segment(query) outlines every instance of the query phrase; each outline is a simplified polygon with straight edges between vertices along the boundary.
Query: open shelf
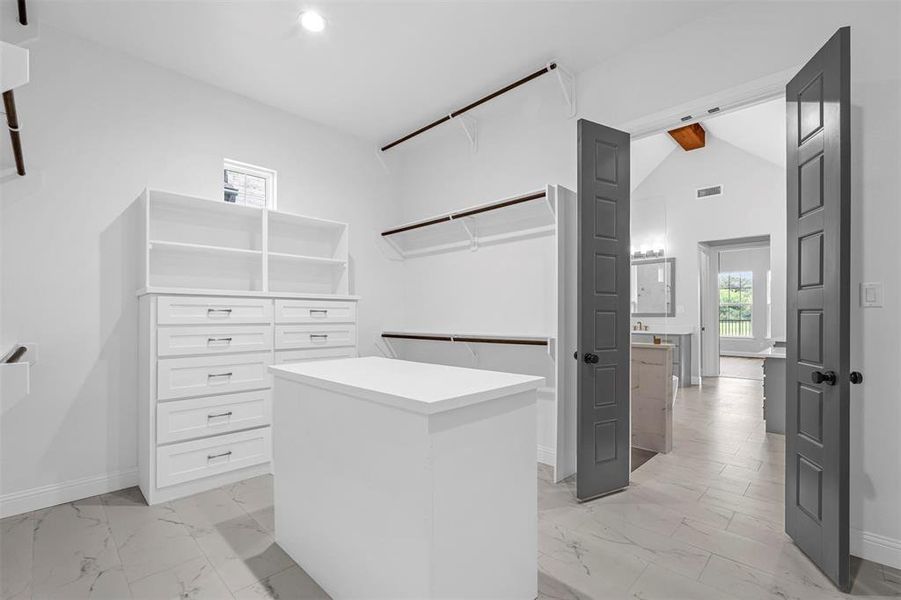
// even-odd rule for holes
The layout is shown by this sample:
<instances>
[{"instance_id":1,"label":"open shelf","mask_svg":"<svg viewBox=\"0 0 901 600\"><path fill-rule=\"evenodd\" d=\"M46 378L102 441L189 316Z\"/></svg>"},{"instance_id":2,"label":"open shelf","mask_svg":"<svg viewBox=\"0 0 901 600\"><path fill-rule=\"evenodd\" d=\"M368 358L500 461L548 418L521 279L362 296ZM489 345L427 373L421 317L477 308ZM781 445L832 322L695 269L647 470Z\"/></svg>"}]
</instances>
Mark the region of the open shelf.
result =
<instances>
[{"instance_id":1,"label":"open shelf","mask_svg":"<svg viewBox=\"0 0 901 600\"><path fill-rule=\"evenodd\" d=\"M348 289L347 272L344 263L329 261L324 263L317 260L297 260L298 256L285 259L270 256L268 271L269 277L269 292L280 292L320 294L346 294Z\"/></svg>"},{"instance_id":2,"label":"open shelf","mask_svg":"<svg viewBox=\"0 0 901 600\"><path fill-rule=\"evenodd\" d=\"M217 290L263 291L263 284L261 252L249 251L245 252L216 249L212 251L208 248L179 244L155 244L150 254L149 263L148 286L171 287L184 287Z\"/></svg>"},{"instance_id":3,"label":"open shelf","mask_svg":"<svg viewBox=\"0 0 901 600\"><path fill-rule=\"evenodd\" d=\"M464 248L475 248L481 243L492 243L547 232L552 232L556 223L555 207L546 189L494 202L488 203L406 224L382 232L381 236L404 258Z\"/></svg>"},{"instance_id":4,"label":"open shelf","mask_svg":"<svg viewBox=\"0 0 901 600\"><path fill-rule=\"evenodd\" d=\"M262 251L222 246L215 246L200 244L176 242L157 240L152 240L149 242L151 250L158 250L181 251L195 253L218 254L236 254L260 257L262 256Z\"/></svg>"},{"instance_id":5,"label":"open shelf","mask_svg":"<svg viewBox=\"0 0 901 600\"><path fill-rule=\"evenodd\" d=\"M291 256L299 256L313 258L333 259L344 262L347 258L347 225L337 222L272 211L268 211L268 248L270 255Z\"/></svg>"},{"instance_id":6,"label":"open shelf","mask_svg":"<svg viewBox=\"0 0 901 600\"><path fill-rule=\"evenodd\" d=\"M335 258L328 258L316 256L308 256L288 253L274 252L269 251L268 255L271 260L280 260L296 262L337 266L346 266L347 262L346 260Z\"/></svg>"},{"instance_id":7,"label":"open shelf","mask_svg":"<svg viewBox=\"0 0 901 600\"><path fill-rule=\"evenodd\" d=\"M185 196L168 192L151 191L149 197L149 240L192 245L263 251L262 226L263 212L259 209Z\"/></svg>"}]
</instances>

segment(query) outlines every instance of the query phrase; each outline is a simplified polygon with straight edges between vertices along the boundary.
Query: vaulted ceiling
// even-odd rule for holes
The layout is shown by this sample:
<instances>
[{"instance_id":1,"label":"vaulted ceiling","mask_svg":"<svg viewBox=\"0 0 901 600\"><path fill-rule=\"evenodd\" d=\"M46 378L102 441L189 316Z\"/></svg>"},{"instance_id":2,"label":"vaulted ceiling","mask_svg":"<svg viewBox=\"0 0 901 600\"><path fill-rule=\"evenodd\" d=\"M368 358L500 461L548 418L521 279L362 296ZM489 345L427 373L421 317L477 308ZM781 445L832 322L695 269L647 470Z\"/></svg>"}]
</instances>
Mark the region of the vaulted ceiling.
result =
<instances>
[{"instance_id":1,"label":"vaulted ceiling","mask_svg":"<svg viewBox=\"0 0 901 600\"><path fill-rule=\"evenodd\" d=\"M594 2L534 1L382 2L294 1L139 0L30 0L32 18L189 76L368 139L386 141L540 67L554 58L574 72L583 70L724 5L716 1L607 0ZM296 24L299 12L314 7L327 18L328 28L321 34L306 33Z\"/></svg>"},{"instance_id":2,"label":"vaulted ceiling","mask_svg":"<svg viewBox=\"0 0 901 600\"><path fill-rule=\"evenodd\" d=\"M701 121L709 139L712 137L730 144L752 155L781 167L785 167L785 104L783 98L772 100L709 118ZM631 149L631 186L633 190L673 152L684 152L668 133L662 133L633 141ZM694 152L715 151L712 147L693 151Z\"/></svg>"}]
</instances>

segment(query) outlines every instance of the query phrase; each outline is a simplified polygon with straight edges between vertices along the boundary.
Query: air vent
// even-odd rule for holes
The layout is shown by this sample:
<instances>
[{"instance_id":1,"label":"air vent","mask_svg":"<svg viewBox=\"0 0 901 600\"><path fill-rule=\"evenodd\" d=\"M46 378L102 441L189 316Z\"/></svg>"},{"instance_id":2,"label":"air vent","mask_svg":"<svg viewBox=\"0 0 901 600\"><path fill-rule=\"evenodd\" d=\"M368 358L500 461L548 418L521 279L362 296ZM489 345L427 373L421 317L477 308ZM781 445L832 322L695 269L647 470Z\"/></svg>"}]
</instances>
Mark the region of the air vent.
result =
<instances>
[{"instance_id":1,"label":"air vent","mask_svg":"<svg viewBox=\"0 0 901 600\"><path fill-rule=\"evenodd\" d=\"M718 185L702 188L696 189L696 197L697 199L723 195L723 185Z\"/></svg>"}]
</instances>

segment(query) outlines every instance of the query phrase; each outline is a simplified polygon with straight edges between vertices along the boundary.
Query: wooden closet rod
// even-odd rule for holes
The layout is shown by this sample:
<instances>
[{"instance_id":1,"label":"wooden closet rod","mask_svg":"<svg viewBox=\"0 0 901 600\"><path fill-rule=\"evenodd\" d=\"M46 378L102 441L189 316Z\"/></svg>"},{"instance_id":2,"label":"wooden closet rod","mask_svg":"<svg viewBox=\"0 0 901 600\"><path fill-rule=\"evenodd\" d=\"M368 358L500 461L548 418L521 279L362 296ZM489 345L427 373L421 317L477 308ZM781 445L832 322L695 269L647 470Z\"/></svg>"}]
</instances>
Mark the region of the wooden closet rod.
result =
<instances>
[{"instance_id":1,"label":"wooden closet rod","mask_svg":"<svg viewBox=\"0 0 901 600\"><path fill-rule=\"evenodd\" d=\"M545 67L522 78L480 99L473 102L466 106L440 118L382 147L381 151L386 151L412 138L454 118L526 83L557 68L556 63L550 63Z\"/></svg>"},{"instance_id":2,"label":"wooden closet rod","mask_svg":"<svg viewBox=\"0 0 901 600\"><path fill-rule=\"evenodd\" d=\"M383 333L382 338L454 342L482 343L497 344L547 346L548 343L546 339L534 339L512 338L443 335Z\"/></svg>"},{"instance_id":3,"label":"wooden closet rod","mask_svg":"<svg viewBox=\"0 0 901 600\"><path fill-rule=\"evenodd\" d=\"M387 236L457 219L471 216L542 198L546 196L546 191L541 191L526 195L505 200L496 203L474 208L429 220L400 227L382 232L381 236Z\"/></svg>"},{"instance_id":4,"label":"wooden closet rod","mask_svg":"<svg viewBox=\"0 0 901 600\"><path fill-rule=\"evenodd\" d=\"M403 334L383 333L382 338L403 339L435 341L444 341L451 342L455 340L450 336L429 335L407 334Z\"/></svg>"},{"instance_id":5,"label":"wooden closet rod","mask_svg":"<svg viewBox=\"0 0 901 600\"><path fill-rule=\"evenodd\" d=\"M26 174L25 169L16 108L13 90L9 90L2 93L4 106L6 113L11 142L18 175L23 176Z\"/></svg>"}]
</instances>

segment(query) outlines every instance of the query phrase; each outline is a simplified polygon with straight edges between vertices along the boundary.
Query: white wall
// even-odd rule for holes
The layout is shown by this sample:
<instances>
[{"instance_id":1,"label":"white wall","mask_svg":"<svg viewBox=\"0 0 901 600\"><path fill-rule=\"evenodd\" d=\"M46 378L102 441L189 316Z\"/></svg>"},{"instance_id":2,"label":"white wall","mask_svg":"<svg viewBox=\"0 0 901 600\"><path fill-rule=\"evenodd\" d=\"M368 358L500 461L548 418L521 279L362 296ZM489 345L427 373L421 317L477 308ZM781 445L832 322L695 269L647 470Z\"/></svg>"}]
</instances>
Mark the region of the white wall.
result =
<instances>
[{"instance_id":1,"label":"white wall","mask_svg":"<svg viewBox=\"0 0 901 600\"><path fill-rule=\"evenodd\" d=\"M694 333L692 348L693 373L699 373L699 276L698 243L748 237L769 236L773 286L773 337L785 337L785 280L786 232L785 169L709 135L706 147L688 152L678 149L668 155L632 193L633 204L636 208L632 216L632 245L638 247L661 239L665 241L666 256L676 258L676 315L665 320L669 326L690 327ZM697 199L695 189L713 185L723 185L724 195ZM664 318L641 318L642 322L652 327L664 325Z\"/></svg>"},{"instance_id":2,"label":"white wall","mask_svg":"<svg viewBox=\"0 0 901 600\"><path fill-rule=\"evenodd\" d=\"M733 3L669 34L657 38L579 75L579 116L616 126L804 64L839 26L852 26L853 179L853 287L860 281L885 281L885 307L878 309L853 309L852 342L853 365L865 373L866 382L852 390L851 503L852 546L857 554L901 566L901 472L899 468L901 413L896 376L901 360L901 304L898 297L901 254L895 250L901 215L898 208L901 116L901 56L899 24L901 7L898 3L842 2ZM576 120L567 120L559 91L551 79L544 77L479 111L480 145L477 155L470 154L461 132L448 124L401 148L388 160L400 174L404 216L411 218L554 183L576 188Z\"/></svg>"},{"instance_id":3,"label":"white wall","mask_svg":"<svg viewBox=\"0 0 901 600\"><path fill-rule=\"evenodd\" d=\"M767 296L767 272L770 271L771 262L769 246L757 247L719 249L718 254L719 272L752 272L752 329L750 338L728 337L720 337L720 355L727 355L731 353L744 354L758 352L772 345L770 340L774 337L769 335L767 324L768 319ZM776 312L776 304L780 307L782 321L779 329L784 337L785 299L785 280L781 282L780 294L771 296L773 302L772 313ZM780 270L784 277L784 254Z\"/></svg>"},{"instance_id":4,"label":"white wall","mask_svg":"<svg viewBox=\"0 0 901 600\"><path fill-rule=\"evenodd\" d=\"M2 236L1 339L38 342L41 358L33 372L31 395L17 401L5 398L2 404L0 498L85 478L100 486L106 477L119 482L132 478L136 463L137 275L134 268L139 239L133 235L135 214L129 207L145 185L213 198L220 197L223 156L278 170L279 209L350 222L351 292L363 296L359 306L360 353L371 354L382 321L398 310L396 266L384 259L376 246L376 233L398 219L389 179L365 142L42 26L39 40L32 43L32 82L17 91L28 177L5 182L0 189L0 232Z\"/></svg>"}]
</instances>

